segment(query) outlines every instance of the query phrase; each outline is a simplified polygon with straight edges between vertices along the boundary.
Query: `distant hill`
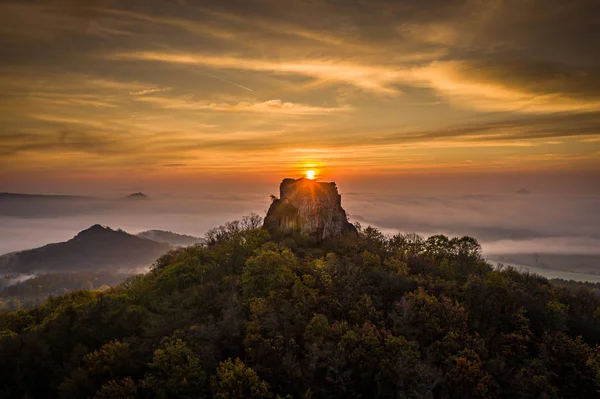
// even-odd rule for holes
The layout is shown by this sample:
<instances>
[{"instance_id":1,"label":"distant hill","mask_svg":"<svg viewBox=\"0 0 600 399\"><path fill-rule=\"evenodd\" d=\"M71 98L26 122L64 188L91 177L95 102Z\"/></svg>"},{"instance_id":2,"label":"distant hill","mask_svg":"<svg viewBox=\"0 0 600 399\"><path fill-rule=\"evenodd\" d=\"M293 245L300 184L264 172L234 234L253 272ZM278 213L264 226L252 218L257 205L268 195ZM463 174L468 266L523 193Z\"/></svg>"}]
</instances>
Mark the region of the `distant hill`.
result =
<instances>
[{"instance_id":1,"label":"distant hill","mask_svg":"<svg viewBox=\"0 0 600 399\"><path fill-rule=\"evenodd\" d=\"M18 273L72 271L105 269L105 270L134 269L151 265L155 260L171 248L169 244L157 242L132 235L120 230L115 230L99 225L95 225L81 232L73 238L65 242L49 244L38 248L8 254L0 256L0 271L7 273Z\"/></svg>"},{"instance_id":2,"label":"distant hill","mask_svg":"<svg viewBox=\"0 0 600 399\"><path fill-rule=\"evenodd\" d=\"M127 196L126 199L139 200L148 200L149 198L147 195L141 192L135 192L137 193L133 193Z\"/></svg>"},{"instance_id":3,"label":"distant hill","mask_svg":"<svg viewBox=\"0 0 600 399\"><path fill-rule=\"evenodd\" d=\"M201 238L188 235L180 234L169 231L157 230L148 230L137 234L138 237L155 241L157 242L169 244L175 246L188 246L204 242L204 240Z\"/></svg>"}]
</instances>

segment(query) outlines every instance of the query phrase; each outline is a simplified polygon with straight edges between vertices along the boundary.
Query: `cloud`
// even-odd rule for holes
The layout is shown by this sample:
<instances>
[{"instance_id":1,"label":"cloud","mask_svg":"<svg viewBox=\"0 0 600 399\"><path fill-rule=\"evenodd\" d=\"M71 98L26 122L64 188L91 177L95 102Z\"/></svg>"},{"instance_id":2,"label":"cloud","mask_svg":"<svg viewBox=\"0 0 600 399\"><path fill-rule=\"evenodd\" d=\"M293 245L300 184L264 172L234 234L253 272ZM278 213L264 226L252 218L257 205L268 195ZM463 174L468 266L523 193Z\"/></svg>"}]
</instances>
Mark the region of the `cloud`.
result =
<instances>
[{"instance_id":1,"label":"cloud","mask_svg":"<svg viewBox=\"0 0 600 399\"><path fill-rule=\"evenodd\" d=\"M258 2L180 1L149 5L140 0L124 2L105 0L81 2L74 0L20 2L0 1L0 91L0 106L2 162L14 171L43 170L45 163L68 174L80 170L136 170L167 172L165 165L177 160L189 167L167 171L178 176L200 167L216 172L287 170L308 159L325 162L341 171L394 173L417 170L429 171L524 168L599 168L600 88L598 53L591 51L600 37L595 25L598 1L565 2L560 0L446 1L441 0L352 2L352 8L338 1L265 0ZM88 136L70 134L64 142L58 140L61 131L82 131Z\"/></svg>"},{"instance_id":2,"label":"cloud","mask_svg":"<svg viewBox=\"0 0 600 399\"><path fill-rule=\"evenodd\" d=\"M134 96L141 96L160 92L164 92L172 90L171 86L166 88L160 88L146 89L134 92L129 92L129 95Z\"/></svg>"},{"instance_id":3,"label":"cloud","mask_svg":"<svg viewBox=\"0 0 600 399\"><path fill-rule=\"evenodd\" d=\"M479 60L481 61L461 61L435 62L427 66L413 70L413 76L417 82L421 80L426 85L434 89L439 95L455 104L483 111L506 111L520 113L590 112L600 111L600 82L597 78L598 68L565 68L556 64L525 62L517 60L509 61Z\"/></svg>"},{"instance_id":4,"label":"cloud","mask_svg":"<svg viewBox=\"0 0 600 399\"><path fill-rule=\"evenodd\" d=\"M399 93L398 85L402 84L417 87L427 87L452 104L477 110L523 113L590 112L600 111L600 82L597 78L598 70L591 68L567 68L551 63L538 63L518 61L502 62L491 60L467 61L441 61L418 67L380 65L338 60L313 59L305 60L280 60L256 59L232 56L211 56L188 53L133 52L110 55L114 59L128 59L180 64L189 64L213 68L233 69L305 76L326 84L348 84L367 91L387 95Z\"/></svg>"},{"instance_id":5,"label":"cloud","mask_svg":"<svg viewBox=\"0 0 600 399\"><path fill-rule=\"evenodd\" d=\"M215 68L260 71L278 74L294 74L309 77L322 82L329 82L349 84L368 91L387 94L395 94L399 91L391 86L392 83L399 80L402 72L389 68L365 65L339 60L291 60L287 61L215 55L211 56L188 53L169 53L146 51L111 54L108 58L116 60L138 60L180 64L188 64Z\"/></svg>"},{"instance_id":6,"label":"cloud","mask_svg":"<svg viewBox=\"0 0 600 399\"><path fill-rule=\"evenodd\" d=\"M232 39L236 36L234 31L224 28L214 26L210 21L204 20L202 22L198 22L192 19L153 15L123 10L105 8L98 11L104 13L111 15L147 22L154 24L160 24L180 29L194 34L215 36L214 37L222 39Z\"/></svg>"},{"instance_id":7,"label":"cloud","mask_svg":"<svg viewBox=\"0 0 600 399\"><path fill-rule=\"evenodd\" d=\"M69 130L57 130L55 134L51 135L45 132L41 133L22 133L3 136L3 140L0 146L0 154L5 156L16 155L24 153L51 154L56 154L61 152L68 153L72 153L76 152L81 153L110 155L122 151L119 145L119 141L109 134L104 132L77 130L71 129Z\"/></svg>"},{"instance_id":8,"label":"cloud","mask_svg":"<svg viewBox=\"0 0 600 399\"><path fill-rule=\"evenodd\" d=\"M350 111L352 109L348 106L336 107L331 108L325 107L320 107L283 101L279 99L269 100L261 102L252 102L244 101L233 104L225 103L209 103L191 100L193 99L156 97L148 97L137 99L141 101L154 104L165 108L187 110L201 110L227 112L258 113L271 114L302 115L311 115L330 114Z\"/></svg>"},{"instance_id":9,"label":"cloud","mask_svg":"<svg viewBox=\"0 0 600 399\"><path fill-rule=\"evenodd\" d=\"M71 0L40 2L20 2L8 0L0 3L0 36L15 36L29 40L37 40L48 41L72 34L86 34L92 36L107 37L129 35L134 34L127 29L129 26L121 21L104 19L100 18L99 8L110 1L98 1L88 2Z\"/></svg>"}]
</instances>

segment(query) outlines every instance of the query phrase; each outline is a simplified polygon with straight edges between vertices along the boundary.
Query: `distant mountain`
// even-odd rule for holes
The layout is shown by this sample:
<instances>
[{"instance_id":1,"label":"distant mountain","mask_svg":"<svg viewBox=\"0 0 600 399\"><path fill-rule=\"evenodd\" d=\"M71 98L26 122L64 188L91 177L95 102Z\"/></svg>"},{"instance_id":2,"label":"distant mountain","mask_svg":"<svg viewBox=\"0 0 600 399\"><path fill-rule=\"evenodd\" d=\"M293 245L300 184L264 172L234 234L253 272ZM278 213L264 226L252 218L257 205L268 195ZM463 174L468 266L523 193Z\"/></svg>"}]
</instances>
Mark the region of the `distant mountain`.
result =
<instances>
[{"instance_id":1,"label":"distant mountain","mask_svg":"<svg viewBox=\"0 0 600 399\"><path fill-rule=\"evenodd\" d=\"M530 191L526 189L523 188L518 190L517 189L516 194L530 194Z\"/></svg>"},{"instance_id":2,"label":"distant mountain","mask_svg":"<svg viewBox=\"0 0 600 399\"><path fill-rule=\"evenodd\" d=\"M141 192L137 192L131 194L126 197L127 199L140 200L146 200L150 198L145 194Z\"/></svg>"},{"instance_id":3,"label":"distant mountain","mask_svg":"<svg viewBox=\"0 0 600 399\"><path fill-rule=\"evenodd\" d=\"M65 242L50 244L34 249L11 253L0 256L0 271L7 273L19 273L93 270L101 269L106 270L135 269L151 265L155 260L172 248L169 244L157 242L132 235L120 230L115 230L99 225L94 225L88 229L80 232L73 238Z\"/></svg>"},{"instance_id":4,"label":"distant mountain","mask_svg":"<svg viewBox=\"0 0 600 399\"><path fill-rule=\"evenodd\" d=\"M137 236L146 239L152 240L157 242L169 244L175 246L188 246L205 242L202 238L182 234L178 234L170 231L156 230L149 230L142 232L138 233Z\"/></svg>"}]
</instances>

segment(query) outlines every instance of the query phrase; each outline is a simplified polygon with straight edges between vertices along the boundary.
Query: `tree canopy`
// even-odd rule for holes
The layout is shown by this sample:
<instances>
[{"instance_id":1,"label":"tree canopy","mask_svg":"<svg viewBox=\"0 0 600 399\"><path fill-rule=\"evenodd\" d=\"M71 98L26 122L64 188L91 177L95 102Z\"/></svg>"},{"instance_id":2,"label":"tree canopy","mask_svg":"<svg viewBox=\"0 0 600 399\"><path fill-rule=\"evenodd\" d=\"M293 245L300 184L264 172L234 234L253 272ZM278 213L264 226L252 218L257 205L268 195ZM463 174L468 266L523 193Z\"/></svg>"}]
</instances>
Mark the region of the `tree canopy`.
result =
<instances>
[{"instance_id":1,"label":"tree canopy","mask_svg":"<svg viewBox=\"0 0 600 399\"><path fill-rule=\"evenodd\" d=\"M385 235L371 227L358 229L358 234L315 245L292 240L274 241L255 216L210 230L205 244L172 251L158 259L150 273L132 277L117 287L102 291L79 291L51 298L33 309L0 313L0 398L454 398L591 398L600 396L600 297L588 287L558 286L541 277L506 267L492 267L482 257L478 242L471 237L451 238L440 235L424 238L411 234Z\"/></svg>"}]
</instances>

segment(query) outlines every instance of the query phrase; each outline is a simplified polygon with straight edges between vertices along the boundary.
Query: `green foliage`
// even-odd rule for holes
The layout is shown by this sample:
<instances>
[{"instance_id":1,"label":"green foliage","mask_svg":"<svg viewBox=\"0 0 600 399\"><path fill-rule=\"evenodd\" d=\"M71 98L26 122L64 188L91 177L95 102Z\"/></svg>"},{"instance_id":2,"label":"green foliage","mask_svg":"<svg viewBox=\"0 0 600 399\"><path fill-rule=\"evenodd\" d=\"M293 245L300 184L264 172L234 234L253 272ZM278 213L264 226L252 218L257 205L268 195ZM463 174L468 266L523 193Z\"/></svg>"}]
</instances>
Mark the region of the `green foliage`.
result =
<instances>
[{"instance_id":1,"label":"green foliage","mask_svg":"<svg viewBox=\"0 0 600 399\"><path fill-rule=\"evenodd\" d=\"M150 396L159 399L176 397L181 398L196 398L204 396L204 392L206 381L206 377L201 367L200 360L187 346L185 342L179 339L164 338L160 348L155 350L152 360L148 365L148 370L141 382L141 386L150 392Z\"/></svg>"},{"instance_id":2,"label":"green foliage","mask_svg":"<svg viewBox=\"0 0 600 399\"><path fill-rule=\"evenodd\" d=\"M94 394L103 384L116 378L123 377L129 373L133 366L133 362L130 350L129 345L115 340L104 345L99 349L84 356L82 364L71 373L70 377L66 378L59 388L62 397L88 397Z\"/></svg>"},{"instance_id":3,"label":"green foliage","mask_svg":"<svg viewBox=\"0 0 600 399\"><path fill-rule=\"evenodd\" d=\"M246 365L237 357L234 362L230 359L220 363L216 371L216 376L211 377L211 389L213 398L220 399L236 399L245 398L249 399L272 398L270 393L268 384L260 379L254 370Z\"/></svg>"},{"instance_id":4,"label":"green foliage","mask_svg":"<svg viewBox=\"0 0 600 399\"><path fill-rule=\"evenodd\" d=\"M294 270L297 268L297 260L295 256L289 249L281 247L272 243L268 243L256 255L251 257L246 261L243 272L241 276L241 287L245 298L262 297L268 296L272 290L279 289L290 289L295 280Z\"/></svg>"},{"instance_id":5,"label":"green foliage","mask_svg":"<svg viewBox=\"0 0 600 399\"><path fill-rule=\"evenodd\" d=\"M0 291L0 310L16 310L21 307L28 308L37 305L42 301L52 295L63 295L74 290L85 289L89 290L98 289L102 290L109 286L117 285L125 279L126 275L114 273L109 271L94 271L92 272L54 273L42 274L19 283L6 287Z\"/></svg>"},{"instance_id":6,"label":"green foliage","mask_svg":"<svg viewBox=\"0 0 600 399\"><path fill-rule=\"evenodd\" d=\"M0 313L0 397L5 398L203 398L480 398L491 397L530 398L591 398L600 396L600 301L596 286L574 286L572 281L552 283L543 278L507 267L493 268L482 259L478 242L470 237L450 238L439 235L425 239L415 235L386 236L372 227L358 228L358 235L320 244L286 237L284 242L271 239L255 217L223 225L208 234L207 244L173 251L160 258L148 274L129 278L119 286L107 291L78 291L52 298L32 309Z\"/></svg>"},{"instance_id":7,"label":"green foliage","mask_svg":"<svg viewBox=\"0 0 600 399\"><path fill-rule=\"evenodd\" d=\"M104 384L99 391L95 394L94 399L133 399L137 398L137 387L134 381L129 377L127 377L121 380L111 380Z\"/></svg>"}]
</instances>

